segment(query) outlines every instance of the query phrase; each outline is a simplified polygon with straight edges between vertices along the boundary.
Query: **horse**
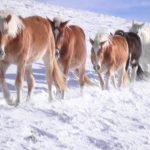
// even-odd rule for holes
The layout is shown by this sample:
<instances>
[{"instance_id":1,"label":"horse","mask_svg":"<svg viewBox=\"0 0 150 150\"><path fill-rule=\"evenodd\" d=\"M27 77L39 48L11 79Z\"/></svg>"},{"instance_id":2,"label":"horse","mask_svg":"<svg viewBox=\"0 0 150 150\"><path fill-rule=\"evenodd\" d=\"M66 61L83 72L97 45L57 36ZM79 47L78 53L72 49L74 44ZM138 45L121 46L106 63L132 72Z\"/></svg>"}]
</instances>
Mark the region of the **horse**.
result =
<instances>
[{"instance_id":1,"label":"horse","mask_svg":"<svg viewBox=\"0 0 150 150\"><path fill-rule=\"evenodd\" d=\"M69 70L74 69L78 76L79 76L79 80L81 92L82 95L82 90L85 83L93 85L92 84L92 83L89 79L85 74L85 67L87 50L86 49L86 43L85 34L82 28L76 25L68 25L68 22L70 21L62 21L62 19L58 17L54 17L56 18L53 18L53 22L51 19L47 18L52 27L54 36L55 37L56 53L56 57L58 58L58 62L60 66L60 67L64 74L66 78L65 81L67 85L67 79L66 81L69 71Z\"/></svg>"},{"instance_id":2,"label":"horse","mask_svg":"<svg viewBox=\"0 0 150 150\"><path fill-rule=\"evenodd\" d=\"M126 71L129 72L129 68L131 65L132 71L130 77L131 75L131 81L135 81L136 77L136 73L137 74L137 78L140 79L142 77L143 73L143 71L139 63L140 57L142 53L142 46L140 37L135 33L133 32L125 32L122 30L116 30L115 33L115 35L119 35L125 38L127 41L129 49L129 55L128 60L126 66Z\"/></svg>"},{"instance_id":3,"label":"horse","mask_svg":"<svg viewBox=\"0 0 150 150\"><path fill-rule=\"evenodd\" d=\"M136 22L132 21L132 25L130 29L129 30L130 32L134 32L138 34L141 39L142 45L142 54L140 59L140 63L143 69L143 71L145 71L150 72L150 56L149 58L150 54L150 25L142 23L143 24L134 23Z\"/></svg>"},{"instance_id":4,"label":"horse","mask_svg":"<svg viewBox=\"0 0 150 150\"><path fill-rule=\"evenodd\" d=\"M125 38L117 35L110 35L104 32L98 32L96 35L94 40L90 38L90 42L92 46L91 51L91 61L93 65L94 70L95 70L99 77L101 88L102 86L102 90L105 89L109 89L109 80L111 77L113 84L113 85L116 89L115 73L117 72L119 73L118 75L119 79L118 86L119 88L127 83L128 78L127 73L125 69L128 58L128 46L127 42ZM104 79L102 77L102 75L104 75L105 81L104 83Z\"/></svg>"},{"instance_id":5,"label":"horse","mask_svg":"<svg viewBox=\"0 0 150 150\"><path fill-rule=\"evenodd\" d=\"M65 89L65 85L63 75L60 70L55 57L55 43L51 26L50 27L49 23L46 18L43 18L39 16L32 16L24 18L16 15L12 12L2 10L0 13L0 84L2 87L3 94L6 101L9 105L18 105L22 97L22 86L24 75L26 75L28 88L27 101L31 98L33 92L34 82L34 78L32 74L32 64L38 60L42 58L44 62L46 70L46 75L48 84L49 100L53 100L52 93L52 86L53 80L57 89L57 90L61 92ZM11 64L15 64L17 66L16 81L15 79L16 93L17 95L15 99L11 96L6 83L5 78L5 74L7 69Z\"/></svg>"}]
</instances>

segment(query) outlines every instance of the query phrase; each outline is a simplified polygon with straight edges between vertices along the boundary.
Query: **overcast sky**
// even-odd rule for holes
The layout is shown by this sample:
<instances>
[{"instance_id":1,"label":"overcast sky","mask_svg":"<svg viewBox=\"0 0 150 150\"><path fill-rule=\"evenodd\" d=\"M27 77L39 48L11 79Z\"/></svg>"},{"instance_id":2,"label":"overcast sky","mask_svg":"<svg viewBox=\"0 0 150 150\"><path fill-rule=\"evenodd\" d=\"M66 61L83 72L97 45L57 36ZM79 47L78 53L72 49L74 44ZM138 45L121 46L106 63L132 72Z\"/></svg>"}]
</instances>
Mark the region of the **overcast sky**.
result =
<instances>
[{"instance_id":1,"label":"overcast sky","mask_svg":"<svg viewBox=\"0 0 150 150\"><path fill-rule=\"evenodd\" d=\"M102 13L107 15L111 15L116 16L123 17L127 19L135 19L139 21L143 21L150 22L150 0L37 0L43 2L47 2L50 4L59 5L61 6L75 8L83 10L87 10L95 12Z\"/></svg>"}]
</instances>

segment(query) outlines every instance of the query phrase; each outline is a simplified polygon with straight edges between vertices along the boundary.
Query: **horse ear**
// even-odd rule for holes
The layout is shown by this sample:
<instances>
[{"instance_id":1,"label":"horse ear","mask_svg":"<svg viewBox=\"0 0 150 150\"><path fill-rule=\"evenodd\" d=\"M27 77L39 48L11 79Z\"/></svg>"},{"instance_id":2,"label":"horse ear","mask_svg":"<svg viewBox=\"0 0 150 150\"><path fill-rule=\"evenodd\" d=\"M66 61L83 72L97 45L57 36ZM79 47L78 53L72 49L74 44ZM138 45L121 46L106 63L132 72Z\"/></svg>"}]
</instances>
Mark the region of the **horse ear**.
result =
<instances>
[{"instance_id":1,"label":"horse ear","mask_svg":"<svg viewBox=\"0 0 150 150\"><path fill-rule=\"evenodd\" d=\"M68 25L69 20L61 23L61 27L66 27L67 23Z\"/></svg>"},{"instance_id":2,"label":"horse ear","mask_svg":"<svg viewBox=\"0 0 150 150\"><path fill-rule=\"evenodd\" d=\"M8 15L5 20L6 20L7 24L11 19L11 15Z\"/></svg>"},{"instance_id":3,"label":"horse ear","mask_svg":"<svg viewBox=\"0 0 150 150\"><path fill-rule=\"evenodd\" d=\"M50 23L53 28L54 26L54 22L52 20L47 17L46 17L49 22Z\"/></svg>"},{"instance_id":4,"label":"horse ear","mask_svg":"<svg viewBox=\"0 0 150 150\"><path fill-rule=\"evenodd\" d=\"M91 39L89 39L92 46L94 44L94 40L90 38Z\"/></svg>"}]
</instances>

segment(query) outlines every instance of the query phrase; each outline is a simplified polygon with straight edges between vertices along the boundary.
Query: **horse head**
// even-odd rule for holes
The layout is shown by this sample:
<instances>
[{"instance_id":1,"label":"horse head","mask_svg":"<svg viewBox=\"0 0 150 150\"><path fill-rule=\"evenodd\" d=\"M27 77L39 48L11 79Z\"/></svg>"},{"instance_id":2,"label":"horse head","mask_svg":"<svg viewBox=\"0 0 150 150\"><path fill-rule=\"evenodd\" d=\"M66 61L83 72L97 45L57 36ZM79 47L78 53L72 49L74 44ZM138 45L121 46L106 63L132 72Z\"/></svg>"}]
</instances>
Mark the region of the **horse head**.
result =
<instances>
[{"instance_id":1,"label":"horse head","mask_svg":"<svg viewBox=\"0 0 150 150\"><path fill-rule=\"evenodd\" d=\"M20 33L24 27L24 25L20 18L17 16L8 11L1 10L0 13L0 59L4 59L5 53L5 48L7 45L7 44L11 39L16 37L18 33Z\"/></svg>"},{"instance_id":2,"label":"horse head","mask_svg":"<svg viewBox=\"0 0 150 150\"><path fill-rule=\"evenodd\" d=\"M66 35L65 30L69 21L62 21L62 19L57 17L53 19L53 20L52 22L49 18L48 20L50 23L52 27L55 40L56 52L56 57L59 58L61 54L61 50L65 41L66 36L64 35Z\"/></svg>"},{"instance_id":3,"label":"horse head","mask_svg":"<svg viewBox=\"0 0 150 150\"><path fill-rule=\"evenodd\" d=\"M133 21L132 19L132 25L130 29L128 30L131 32L138 33L139 29L143 27L145 24L144 23L138 24L140 23L135 23L134 19Z\"/></svg>"},{"instance_id":4,"label":"horse head","mask_svg":"<svg viewBox=\"0 0 150 150\"><path fill-rule=\"evenodd\" d=\"M92 46L91 51L91 61L93 65L94 70L97 72L99 72L101 68L101 66L104 60L104 56L106 48L109 44L109 36L111 36L104 33L98 33L93 41L93 39L90 39L90 42Z\"/></svg>"}]
</instances>

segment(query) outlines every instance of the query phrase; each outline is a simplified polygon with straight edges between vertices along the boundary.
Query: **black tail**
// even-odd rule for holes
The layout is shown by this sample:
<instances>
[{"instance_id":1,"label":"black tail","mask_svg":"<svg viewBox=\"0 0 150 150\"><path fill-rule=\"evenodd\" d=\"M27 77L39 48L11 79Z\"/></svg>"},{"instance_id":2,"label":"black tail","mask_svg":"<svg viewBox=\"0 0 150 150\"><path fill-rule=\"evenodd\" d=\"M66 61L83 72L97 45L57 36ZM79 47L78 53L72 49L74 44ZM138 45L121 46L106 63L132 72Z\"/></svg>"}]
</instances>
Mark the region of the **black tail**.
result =
<instances>
[{"instance_id":1,"label":"black tail","mask_svg":"<svg viewBox=\"0 0 150 150\"><path fill-rule=\"evenodd\" d=\"M125 68L127 72L129 68L129 64L131 64L131 53L129 51L128 61L127 59L126 68Z\"/></svg>"},{"instance_id":2,"label":"black tail","mask_svg":"<svg viewBox=\"0 0 150 150\"><path fill-rule=\"evenodd\" d=\"M141 66L139 65L138 64L137 75L137 80L141 80L144 79L144 72Z\"/></svg>"}]
</instances>

